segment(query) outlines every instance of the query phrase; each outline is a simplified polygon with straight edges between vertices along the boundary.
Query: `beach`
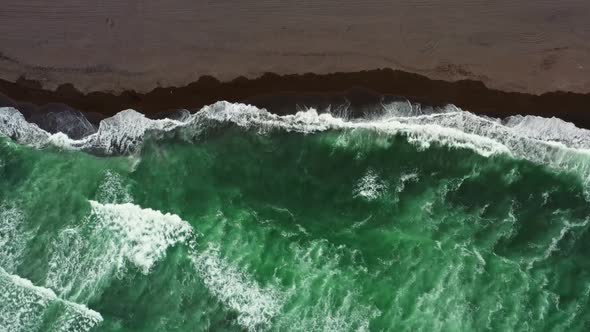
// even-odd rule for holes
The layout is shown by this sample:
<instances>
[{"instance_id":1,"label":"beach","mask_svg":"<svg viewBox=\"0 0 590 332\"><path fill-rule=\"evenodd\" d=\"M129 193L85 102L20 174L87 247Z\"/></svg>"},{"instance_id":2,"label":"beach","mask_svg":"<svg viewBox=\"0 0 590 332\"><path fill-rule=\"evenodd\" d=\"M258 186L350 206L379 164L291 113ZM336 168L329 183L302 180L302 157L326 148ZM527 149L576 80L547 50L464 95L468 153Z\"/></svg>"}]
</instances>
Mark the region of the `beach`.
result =
<instances>
[{"instance_id":1,"label":"beach","mask_svg":"<svg viewBox=\"0 0 590 332\"><path fill-rule=\"evenodd\" d=\"M39 81L49 90L69 82L82 92L105 91L119 93L126 90L146 92L158 87L184 86L208 75L225 82L241 76L252 79L268 72L287 74L349 72L386 68L425 75L430 78L451 81L466 79L480 81L492 89L537 94L554 91L590 92L590 12L588 2L583 0L549 1L497 1L457 0L441 2L429 0L413 1L309 1L285 2L248 0L240 2L175 0L166 2L139 0L122 2L113 0L91 1L62 0L48 5L44 0L6 3L1 12L0 78L13 82L21 76Z\"/></svg>"}]
</instances>

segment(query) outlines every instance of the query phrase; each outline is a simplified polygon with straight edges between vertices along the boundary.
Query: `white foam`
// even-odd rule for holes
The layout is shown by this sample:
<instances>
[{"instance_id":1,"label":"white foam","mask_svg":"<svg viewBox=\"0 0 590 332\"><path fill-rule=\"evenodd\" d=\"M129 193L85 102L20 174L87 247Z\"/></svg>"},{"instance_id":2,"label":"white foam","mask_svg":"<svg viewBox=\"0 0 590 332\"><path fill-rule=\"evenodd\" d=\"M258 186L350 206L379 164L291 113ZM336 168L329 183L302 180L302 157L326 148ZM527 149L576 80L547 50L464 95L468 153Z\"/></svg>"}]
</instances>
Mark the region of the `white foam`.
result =
<instances>
[{"instance_id":1,"label":"white foam","mask_svg":"<svg viewBox=\"0 0 590 332\"><path fill-rule=\"evenodd\" d=\"M39 147L51 144L66 148L108 154L130 154L140 148L146 134L163 135L172 131L182 132L182 137L190 138L197 137L208 128L229 123L263 133L275 130L311 133L328 130L352 130L359 129L370 130L392 135L403 135L422 150L436 144L456 148L470 149L484 156L505 154L561 169L579 172L590 183L590 139L590 131L578 128L571 124L555 118L549 119L537 117L509 117L505 121L472 114L451 105L440 109L426 111L415 105L404 106L395 104L382 106L389 111L378 117L350 121L327 113L319 114L314 108L291 115L279 116L253 106L222 101L202 108L198 113L183 117L180 121L171 119L151 120L134 110L125 110L110 118L102 121L97 132L80 140L71 140L63 134L51 135L36 126L25 121L24 117L14 108L0 108L0 134L13 138L18 142Z\"/></svg>"},{"instance_id":2,"label":"white foam","mask_svg":"<svg viewBox=\"0 0 590 332\"><path fill-rule=\"evenodd\" d=\"M504 126L509 127L523 135L528 137L546 141L550 141L560 143L573 148L582 149L590 149L590 130L578 128L572 123L560 119L555 117L547 118L529 115L525 116L518 115L506 118L502 122Z\"/></svg>"},{"instance_id":3,"label":"white foam","mask_svg":"<svg viewBox=\"0 0 590 332\"><path fill-rule=\"evenodd\" d=\"M154 263L163 257L167 248L176 244L186 242L192 235L192 227L177 215L168 213L164 214L159 211L147 208L143 209L136 205L128 203L122 204L102 204L95 201L90 201L93 213L96 217L101 228L105 228L119 236L124 243L121 249L123 255L141 269L147 275Z\"/></svg>"},{"instance_id":4,"label":"white foam","mask_svg":"<svg viewBox=\"0 0 590 332\"><path fill-rule=\"evenodd\" d=\"M37 147L40 147L44 145L49 134L34 124L27 122L24 117L17 109L10 107L0 107L0 135L12 138L21 144L25 144Z\"/></svg>"},{"instance_id":5,"label":"white foam","mask_svg":"<svg viewBox=\"0 0 590 332\"><path fill-rule=\"evenodd\" d=\"M29 280L8 273L0 268L0 327L5 331L30 331L37 330L43 321L46 312L52 315L59 314L57 318L49 329L51 331L89 331L103 321L102 317L99 313L79 304L61 299L50 289L36 286Z\"/></svg>"},{"instance_id":6,"label":"white foam","mask_svg":"<svg viewBox=\"0 0 590 332\"><path fill-rule=\"evenodd\" d=\"M132 203L133 199L129 191L128 186L124 184L124 180L122 176L116 172L108 169L105 173L103 182L99 186L96 196L98 201L102 203Z\"/></svg>"},{"instance_id":7,"label":"white foam","mask_svg":"<svg viewBox=\"0 0 590 332\"><path fill-rule=\"evenodd\" d=\"M87 304L95 294L101 291L104 285L108 284L108 278L115 273L116 266L113 262L113 257L116 257L115 247L102 245L92 246L90 242L92 238L86 239L82 228L68 228L60 231L57 237L49 248L50 257L46 279L44 284L54 290L62 297Z\"/></svg>"},{"instance_id":8,"label":"white foam","mask_svg":"<svg viewBox=\"0 0 590 332\"><path fill-rule=\"evenodd\" d=\"M71 140L61 133L51 135L33 124L28 124L17 110L10 108L10 115L8 122L15 125L0 127L0 133L12 138L21 143L41 147L52 144L62 148L76 149L107 154L128 154L140 147L147 132L161 134L178 129L188 129L189 136L196 136L208 127L224 123L232 123L240 127L257 130L262 133L274 130L279 130L310 133L332 129L365 129L382 131L392 134L407 134L410 140L424 149L434 142L473 149L485 155L501 152L508 152L504 147L489 139L462 133L456 130L435 126L418 126L399 122L369 121L354 122L335 117L327 113L320 114L314 109L298 112L293 115L279 116L249 105L224 102L217 102L188 117L181 121L167 119L159 120L149 120L142 114L132 110L125 110L112 117L102 121L97 132L80 140ZM21 135L23 131L32 135Z\"/></svg>"},{"instance_id":9,"label":"white foam","mask_svg":"<svg viewBox=\"0 0 590 332\"><path fill-rule=\"evenodd\" d=\"M51 145L61 148L88 151L103 154L128 154L133 152L142 142L147 131L166 132L183 124L184 122L169 119L155 120L148 119L142 114L133 110L125 110L112 117L101 121L97 132L78 140L71 139L66 135L62 133L51 134L40 128L36 124L28 123L23 116L17 109L10 107L2 107L0 111L0 135L9 137L20 143L40 148Z\"/></svg>"},{"instance_id":10,"label":"white foam","mask_svg":"<svg viewBox=\"0 0 590 332\"><path fill-rule=\"evenodd\" d=\"M377 131L393 135L399 134L407 136L410 142L415 144L421 148L427 148L434 143L456 147L469 148L485 156L498 153L506 153L510 152L505 146L489 138L462 132L454 128L448 128L434 124L415 124L396 121L391 118L387 121L381 120L371 120L349 121L341 118L337 118L327 113L319 114L315 109L299 112L293 115L278 116L252 106L241 104L232 104L225 102L219 102L210 106L206 106L199 112L195 114L191 126L202 126L203 123L212 121L223 122L230 122L244 128L255 129L262 133L274 130L281 130L293 132L311 133L329 130L348 130L361 129Z\"/></svg>"},{"instance_id":11,"label":"white foam","mask_svg":"<svg viewBox=\"0 0 590 332\"><path fill-rule=\"evenodd\" d=\"M278 314L283 304L284 300L280 292L273 288L260 286L253 280L233 266L224 261L220 256L217 248L213 247L209 247L204 252L194 255L192 259L196 269L203 279L203 281L209 291L222 303L234 311L238 313L237 322L246 329L252 331L268 328L272 318Z\"/></svg>"},{"instance_id":12,"label":"white foam","mask_svg":"<svg viewBox=\"0 0 590 332\"><path fill-rule=\"evenodd\" d=\"M125 110L108 119L101 121L99 128L96 134L88 136L87 145L109 154L118 153L129 153L142 141L145 135L148 130L157 132L160 131L164 132L175 128L183 124L183 122L169 119L153 120L147 118L142 114L133 110Z\"/></svg>"},{"instance_id":13,"label":"white foam","mask_svg":"<svg viewBox=\"0 0 590 332\"><path fill-rule=\"evenodd\" d=\"M387 119L403 117L414 117L424 115L447 113L460 111L460 109L451 104L439 107L424 106L418 103L413 103L408 100L399 100L396 101L381 103L381 111L376 109L373 115L369 115L372 119L387 120Z\"/></svg>"},{"instance_id":14,"label":"white foam","mask_svg":"<svg viewBox=\"0 0 590 332\"><path fill-rule=\"evenodd\" d=\"M387 190L387 186L379 177L373 170L369 169L362 178L358 181L353 190L353 196L363 198L369 201L374 200L380 197Z\"/></svg>"},{"instance_id":15,"label":"white foam","mask_svg":"<svg viewBox=\"0 0 590 332\"><path fill-rule=\"evenodd\" d=\"M15 271L20 262L20 258L24 250L29 237L23 228L24 222L24 216L21 210L14 206L11 206L6 204L0 205L0 267L11 273Z\"/></svg>"},{"instance_id":16,"label":"white foam","mask_svg":"<svg viewBox=\"0 0 590 332\"><path fill-rule=\"evenodd\" d=\"M180 243L191 242L193 235L192 227L185 221L176 215L149 209L144 209L131 203L119 204L103 204L90 200L91 214L83 225L75 228L64 229L57 238L51 249L51 257L46 280L46 284L56 290L62 296L85 303L99 294L110 282L112 278L126 271L127 262L138 268L141 273L148 274L156 262L164 258L168 248Z\"/></svg>"},{"instance_id":17,"label":"white foam","mask_svg":"<svg viewBox=\"0 0 590 332\"><path fill-rule=\"evenodd\" d=\"M403 192L407 183L411 182L415 182L419 180L419 176L417 172L412 172L408 173L404 173L400 176L397 187L396 188L397 193L399 193Z\"/></svg>"},{"instance_id":18,"label":"white foam","mask_svg":"<svg viewBox=\"0 0 590 332\"><path fill-rule=\"evenodd\" d=\"M565 219L563 221L563 227L557 235L551 239L550 243L546 247L546 248L540 257L535 257L529 261L527 265L528 269L532 268L535 264L548 258L555 252L558 251L558 246L560 242L565 236L568 232L575 228L585 228L588 224L590 218L586 218L583 222L577 223L572 223Z\"/></svg>"}]
</instances>

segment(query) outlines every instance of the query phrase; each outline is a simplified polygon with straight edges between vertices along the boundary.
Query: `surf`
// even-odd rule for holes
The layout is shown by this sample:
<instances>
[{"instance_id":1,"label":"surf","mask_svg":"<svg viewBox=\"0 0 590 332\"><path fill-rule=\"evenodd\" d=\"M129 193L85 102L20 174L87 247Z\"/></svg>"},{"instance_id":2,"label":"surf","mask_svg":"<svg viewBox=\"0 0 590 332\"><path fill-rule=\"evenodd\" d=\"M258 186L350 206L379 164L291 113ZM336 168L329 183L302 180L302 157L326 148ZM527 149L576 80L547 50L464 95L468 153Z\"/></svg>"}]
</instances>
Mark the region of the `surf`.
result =
<instances>
[{"instance_id":1,"label":"surf","mask_svg":"<svg viewBox=\"0 0 590 332\"><path fill-rule=\"evenodd\" d=\"M52 328L111 331L208 330L252 331L463 330L486 329L509 330L583 329L590 317L584 305L590 297L587 251L590 208L587 198L587 131L557 119L518 117L503 119L486 118L450 106L434 109L403 102L383 105L359 118L309 108L284 117L248 105L220 102L174 119L152 120L132 110L121 112L78 139L28 123L16 108L0 110L0 208L0 283L8 297L0 312L24 318L13 324L9 319L0 322L14 330L46 330Z\"/></svg>"}]
</instances>

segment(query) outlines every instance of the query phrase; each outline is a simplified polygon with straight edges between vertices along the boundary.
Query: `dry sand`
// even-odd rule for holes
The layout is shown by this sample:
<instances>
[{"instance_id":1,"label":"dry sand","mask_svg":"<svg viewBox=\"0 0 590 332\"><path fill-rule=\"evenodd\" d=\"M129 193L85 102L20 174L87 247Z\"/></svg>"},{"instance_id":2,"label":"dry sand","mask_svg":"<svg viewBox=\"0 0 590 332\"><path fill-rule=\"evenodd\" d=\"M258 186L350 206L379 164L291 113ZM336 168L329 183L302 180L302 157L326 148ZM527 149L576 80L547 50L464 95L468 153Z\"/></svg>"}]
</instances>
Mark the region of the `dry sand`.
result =
<instances>
[{"instance_id":1,"label":"dry sand","mask_svg":"<svg viewBox=\"0 0 590 332\"><path fill-rule=\"evenodd\" d=\"M45 87L53 88L62 83L72 83L82 91L110 90L117 91L131 89L146 91L158 86L181 86L209 74L225 81L241 75L252 78L265 72L286 73L312 72L317 73L346 72L385 67L423 74L431 78L453 80L468 78L482 81L491 88L532 93L560 90L590 92L590 2L586 0L450 0L446 1L432 0L307 0L291 1L269 0L212 1L194 0L29 0L25 1L5 1L0 8L0 78L13 81L22 75L42 81Z\"/></svg>"}]
</instances>

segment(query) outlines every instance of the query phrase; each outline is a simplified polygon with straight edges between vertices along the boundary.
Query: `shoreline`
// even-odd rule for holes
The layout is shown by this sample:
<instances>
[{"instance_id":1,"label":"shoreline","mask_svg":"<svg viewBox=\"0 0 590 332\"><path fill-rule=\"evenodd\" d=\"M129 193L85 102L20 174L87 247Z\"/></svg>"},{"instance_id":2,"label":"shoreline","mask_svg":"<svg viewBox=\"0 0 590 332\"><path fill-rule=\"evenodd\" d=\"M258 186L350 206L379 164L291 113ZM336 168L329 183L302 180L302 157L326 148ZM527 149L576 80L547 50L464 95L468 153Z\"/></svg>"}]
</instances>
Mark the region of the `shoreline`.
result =
<instances>
[{"instance_id":1,"label":"shoreline","mask_svg":"<svg viewBox=\"0 0 590 332\"><path fill-rule=\"evenodd\" d=\"M71 84L63 84L53 91L44 89L40 82L21 78L15 82L0 80L0 106L14 106L26 115L45 113L69 107L84 112L92 123L130 108L153 118L164 117L179 109L187 109L193 113L202 107L221 100L251 104L277 114L295 113L298 105L324 107L350 102L352 116L358 116L364 106L378 103L383 96L395 96L430 106L452 104L475 114L501 118L512 115L534 115L546 117L557 117L583 128L590 128L590 118L586 114L590 106L590 93L585 94L560 91L544 93L540 95L517 92L509 92L487 88L483 82L471 80L452 81L434 80L421 75L392 69L377 69L365 71L324 74L304 74L282 75L267 73L253 79L239 77L230 81L222 82L211 76L204 76L194 82L182 87L156 88L146 93L139 93L129 89L120 93L98 92L82 93Z\"/></svg>"}]
</instances>

